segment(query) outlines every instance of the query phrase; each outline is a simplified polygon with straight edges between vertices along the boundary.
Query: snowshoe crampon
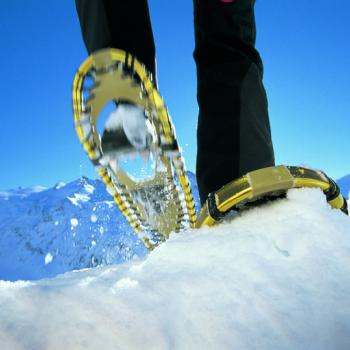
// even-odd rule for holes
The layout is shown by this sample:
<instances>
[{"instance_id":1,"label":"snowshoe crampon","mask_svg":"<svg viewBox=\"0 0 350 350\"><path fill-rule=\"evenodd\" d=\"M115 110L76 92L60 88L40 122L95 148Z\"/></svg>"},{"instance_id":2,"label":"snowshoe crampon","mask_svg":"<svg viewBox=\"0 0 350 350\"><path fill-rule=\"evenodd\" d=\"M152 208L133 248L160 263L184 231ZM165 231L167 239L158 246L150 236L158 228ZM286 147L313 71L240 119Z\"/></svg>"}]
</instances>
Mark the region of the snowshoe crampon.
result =
<instances>
[{"instance_id":1,"label":"snowshoe crampon","mask_svg":"<svg viewBox=\"0 0 350 350\"><path fill-rule=\"evenodd\" d=\"M176 232L195 225L196 216L194 203L182 156L176 140L175 131L168 112L162 99L152 81L152 77L143 64L130 54L116 49L104 49L89 56L76 73L73 85L73 103L75 126L79 139L100 176L120 209L132 227L142 238L147 248L152 249L167 238L171 232ZM98 121L105 107L111 103L117 105L132 105L144 112L147 142L132 142L126 137L120 122L112 132L112 137L107 129L101 138L98 126ZM124 165L127 161L122 158L126 155L132 157L142 157L151 163L151 173L141 179L128 172ZM117 145L113 145L113 138L117 139Z\"/></svg>"},{"instance_id":2,"label":"snowshoe crampon","mask_svg":"<svg viewBox=\"0 0 350 350\"><path fill-rule=\"evenodd\" d=\"M211 226L228 215L228 213L234 211L238 212L252 206L260 205L261 203L283 197L285 196L287 190L294 188L318 188L322 189L329 204L334 208L339 209L348 215L347 201L341 194L338 186L333 180L326 176L323 172L301 167L287 166L276 166L261 169L247 173L246 175L229 183L216 192L209 195L205 204L199 213L196 224L197 228L207 225Z\"/></svg>"}]
</instances>

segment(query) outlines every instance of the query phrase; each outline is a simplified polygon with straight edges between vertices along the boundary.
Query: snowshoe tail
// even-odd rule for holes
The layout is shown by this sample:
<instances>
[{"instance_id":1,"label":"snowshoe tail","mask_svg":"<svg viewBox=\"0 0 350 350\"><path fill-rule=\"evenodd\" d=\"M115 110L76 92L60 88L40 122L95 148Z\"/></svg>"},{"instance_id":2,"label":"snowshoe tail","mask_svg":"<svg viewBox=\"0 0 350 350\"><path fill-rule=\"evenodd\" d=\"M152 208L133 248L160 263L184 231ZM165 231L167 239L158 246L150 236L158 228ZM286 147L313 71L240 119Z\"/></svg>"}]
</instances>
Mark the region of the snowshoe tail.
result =
<instances>
[{"instance_id":1,"label":"snowshoe tail","mask_svg":"<svg viewBox=\"0 0 350 350\"><path fill-rule=\"evenodd\" d=\"M142 64L132 55L117 49L105 49L96 52L91 55L83 62L75 76L73 84L73 104L75 127L79 139L101 178L123 214L133 228L142 238L146 247L152 249L161 242L167 239L170 233L179 231L195 225L196 216L194 202L180 149L177 143L175 131L168 112L163 100L153 84L151 75ZM98 130L97 123L105 106L111 102L118 104L119 101L126 101L144 109L156 137L146 150L152 155L154 163L154 172L152 176L145 179L136 179L121 167L118 159L105 155L101 139L101 134ZM141 152L135 148L136 154Z\"/></svg>"},{"instance_id":2,"label":"snowshoe tail","mask_svg":"<svg viewBox=\"0 0 350 350\"><path fill-rule=\"evenodd\" d=\"M216 192L209 195L207 200L200 212L197 219L196 227L199 228L205 225L212 226L233 211L237 212L243 210L252 206L259 205L264 202L284 197L287 191L292 188L301 188L305 187L322 189L329 204L334 208L339 209L348 215L347 201L341 194L338 186L335 182L322 172L313 170L307 168L291 166L276 166L261 169L247 173L246 175L229 183Z\"/></svg>"}]
</instances>

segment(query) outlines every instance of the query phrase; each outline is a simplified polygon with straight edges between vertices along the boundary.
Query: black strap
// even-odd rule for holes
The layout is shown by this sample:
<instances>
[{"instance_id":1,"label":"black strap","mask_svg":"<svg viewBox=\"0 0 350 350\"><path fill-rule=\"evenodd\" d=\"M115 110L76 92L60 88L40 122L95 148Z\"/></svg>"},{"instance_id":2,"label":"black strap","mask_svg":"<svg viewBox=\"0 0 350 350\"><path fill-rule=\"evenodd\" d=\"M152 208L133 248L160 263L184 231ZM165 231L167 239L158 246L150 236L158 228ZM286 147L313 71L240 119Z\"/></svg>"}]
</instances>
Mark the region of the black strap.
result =
<instances>
[{"instance_id":1,"label":"black strap","mask_svg":"<svg viewBox=\"0 0 350 350\"><path fill-rule=\"evenodd\" d=\"M222 212L218 209L216 204L215 193L211 192L213 193L209 193L207 200L207 205L210 216L216 221L220 221L224 216L225 218L226 212Z\"/></svg>"}]
</instances>

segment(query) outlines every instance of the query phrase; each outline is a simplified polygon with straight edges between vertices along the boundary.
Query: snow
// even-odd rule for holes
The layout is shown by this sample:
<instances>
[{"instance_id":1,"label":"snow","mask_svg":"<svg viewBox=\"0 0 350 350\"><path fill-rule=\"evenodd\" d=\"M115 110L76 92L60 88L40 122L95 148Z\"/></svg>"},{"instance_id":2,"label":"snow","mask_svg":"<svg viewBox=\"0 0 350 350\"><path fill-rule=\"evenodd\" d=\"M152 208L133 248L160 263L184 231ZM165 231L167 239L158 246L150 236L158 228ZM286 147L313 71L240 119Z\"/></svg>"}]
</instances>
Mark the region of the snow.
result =
<instances>
[{"instance_id":1,"label":"snow","mask_svg":"<svg viewBox=\"0 0 350 350\"><path fill-rule=\"evenodd\" d=\"M51 277L75 269L82 269L98 265L107 265L120 263L131 259L135 255L141 257L145 255L147 251L140 240L131 228L106 191L105 186L100 180L92 180L82 177L58 189L54 186L50 189L39 192L35 192L25 189L5 190L10 196L5 198L0 196L0 280L34 280ZM79 201L77 206L66 198L74 198L77 193L90 197L88 201ZM55 258L49 264L45 264L45 257L48 252ZM92 222L90 217L94 214L98 219L96 224ZM71 219L75 219L72 224L78 222L77 226L72 226ZM94 187L93 193L86 192ZM90 244L93 239L97 244Z\"/></svg>"},{"instance_id":2,"label":"snow","mask_svg":"<svg viewBox=\"0 0 350 350\"><path fill-rule=\"evenodd\" d=\"M71 226L75 227L78 226L79 222L77 218L73 218L70 220Z\"/></svg>"},{"instance_id":3,"label":"snow","mask_svg":"<svg viewBox=\"0 0 350 350\"><path fill-rule=\"evenodd\" d=\"M113 200L111 201L104 201L104 203L108 205L109 208L111 208L115 206L115 202Z\"/></svg>"},{"instance_id":4,"label":"snow","mask_svg":"<svg viewBox=\"0 0 350 350\"><path fill-rule=\"evenodd\" d=\"M36 193L44 191L48 188L43 186L37 185L39 186L34 186L30 188L31 192Z\"/></svg>"},{"instance_id":5,"label":"snow","mask_svg":"<svg viewBox=\"0 0 350 350\"><path fill-rule=\"evenodd\" d=\"M53 260L53 256L49 253L47 253L45 257L45 265L50 264Z\"/></svg>"},{"instance_id":6,"label":"snow","mask_svg":"<svg viewBox=\"0 0 350 350\"><path fill-rule=\"evenodd\" d=\"M75 193L74 196L75 197L67 197L74 205L79 206L80 206L80 202L86 202L90 200L90 197L88 195L79 193Z\"/></svg>"},{"instance_id":7,"label":"snow","mask_svg":"<svg viewBox=\"0 0 350 350\"><path fill-rule=\"evenodd\" d=\"M97 216L94 214L92 214L90 218L92 223L95 223L97 220Z\"/></svg>"},{"instance_id":8,"label":"snow","mask_svg":"<svg viewBox=\"0 0 350 350\"><path fill-rule=\"evenodd\" d=\"M55 185L55 189L60 189L66 186L66 184L64 182L60 181Z\"/></svg>"},{"instance_id":9,"label":"snow","mask_svg":"<svg viewBox=\"0 0 350 350\"><path fill-rule=\"evenodd\" d=\"M0 282L0 349L9 349L230 349L350 349L350 219L339 211L330 209L320 190L289 190L288 198L245 212L233 220L214 227L173 234L170 239L144 258L121 264L69 272L52 279L36 281Z\"/></svg>"},{"instance_id":10,"label":"snow","mask_svg":"<svg viewBox=\"0 0 350 350\"><path fill-rule=\"evenodd\" d=\"M147 142L147 128L145 115L143 109L137 106L133 105L123 104L119 104L117 109L110 114L106 122L105 127L106 130L111 131L122 127L128 139L135 148L140 149L145 149Z\"/></svg>"},{"instance_id":11,"label":"snow","mask_svg":"<svg viewBox=\"0 0 350 350\"><path fill-rule=\"evenodd\" d=\"M94 194L93 193L95 190L95 188L91 185L87 183L85 185L84 183L84 188L86 191L87 192L90 194Z\"/></svg>"},{"instance_id":12,"label":"snow","mask_svg":"<svg viewBox=\"0 0 350 350\"><path fill-rule=\"evenodd\" d=\"M44 191L48 189L47 188L43 186L32 186L34 187L24 188L20 187L16 189L8 191L0 191L0 198L7 200L12 197L16 197L25 198L34 193L39 193Z\"/></svg>"}]
</instances>

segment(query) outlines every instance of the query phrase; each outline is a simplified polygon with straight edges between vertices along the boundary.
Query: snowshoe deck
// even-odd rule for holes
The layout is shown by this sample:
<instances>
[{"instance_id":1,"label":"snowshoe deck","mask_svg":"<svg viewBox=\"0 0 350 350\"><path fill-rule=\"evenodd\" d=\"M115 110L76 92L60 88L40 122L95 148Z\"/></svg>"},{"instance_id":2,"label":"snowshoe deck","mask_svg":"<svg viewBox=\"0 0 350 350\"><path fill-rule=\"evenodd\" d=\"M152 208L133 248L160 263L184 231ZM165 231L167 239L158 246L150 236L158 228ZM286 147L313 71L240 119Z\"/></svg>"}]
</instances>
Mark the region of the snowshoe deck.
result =
<instances>
[{"instance_id":1,"label":"snowshoe deck","mask_svg":"<svg viewBox=\"0 0 350 350\"><path fill-rule=\"evenodd\" d=\"M240 211L255 205L259 205L263 202L270 201L285 196L287 190L294 188L301 188L305 187L312 188L319 188L323 190L329 204L334 208L339 209L348 215L347 202L341 194L338 186L334 181L327 177L324 173L306 168L291 166L276 166L261 169L247 173L246 175L229 183L216 192L209 195L207 200L200 212L197 219L196 227L199 228L205 225L211 226L222 219L231 211Z\"/></svg>"},{"instance_id":2,"label":"snowshoe deck","mask_svg":"<svg viewBox=\"0 0 350 350\"><path fill-rule=\"evenodd\" d=\"M176 232L189 227L194 227L196 218L195 207L181 152L177 144L175 131L168 112L160 95L152 82L152 78L144 66L133 56L123 51L115 49L104 49L91 55L83 62L75 76L73 87L73 103L75 126L79 139L100 176L120 209L132 227L142 238L147 248L152 249L167 238L172 231ZM148 116L156 135L154 142L150 145L148 150L154 159L154 174L149 179L136 179L129 175L120 165L118 160L105 157L101 141L101 135L98 130L97 123L103 109L109 102L127 101L144 109Z\"/></svg>"}]
</instances>

